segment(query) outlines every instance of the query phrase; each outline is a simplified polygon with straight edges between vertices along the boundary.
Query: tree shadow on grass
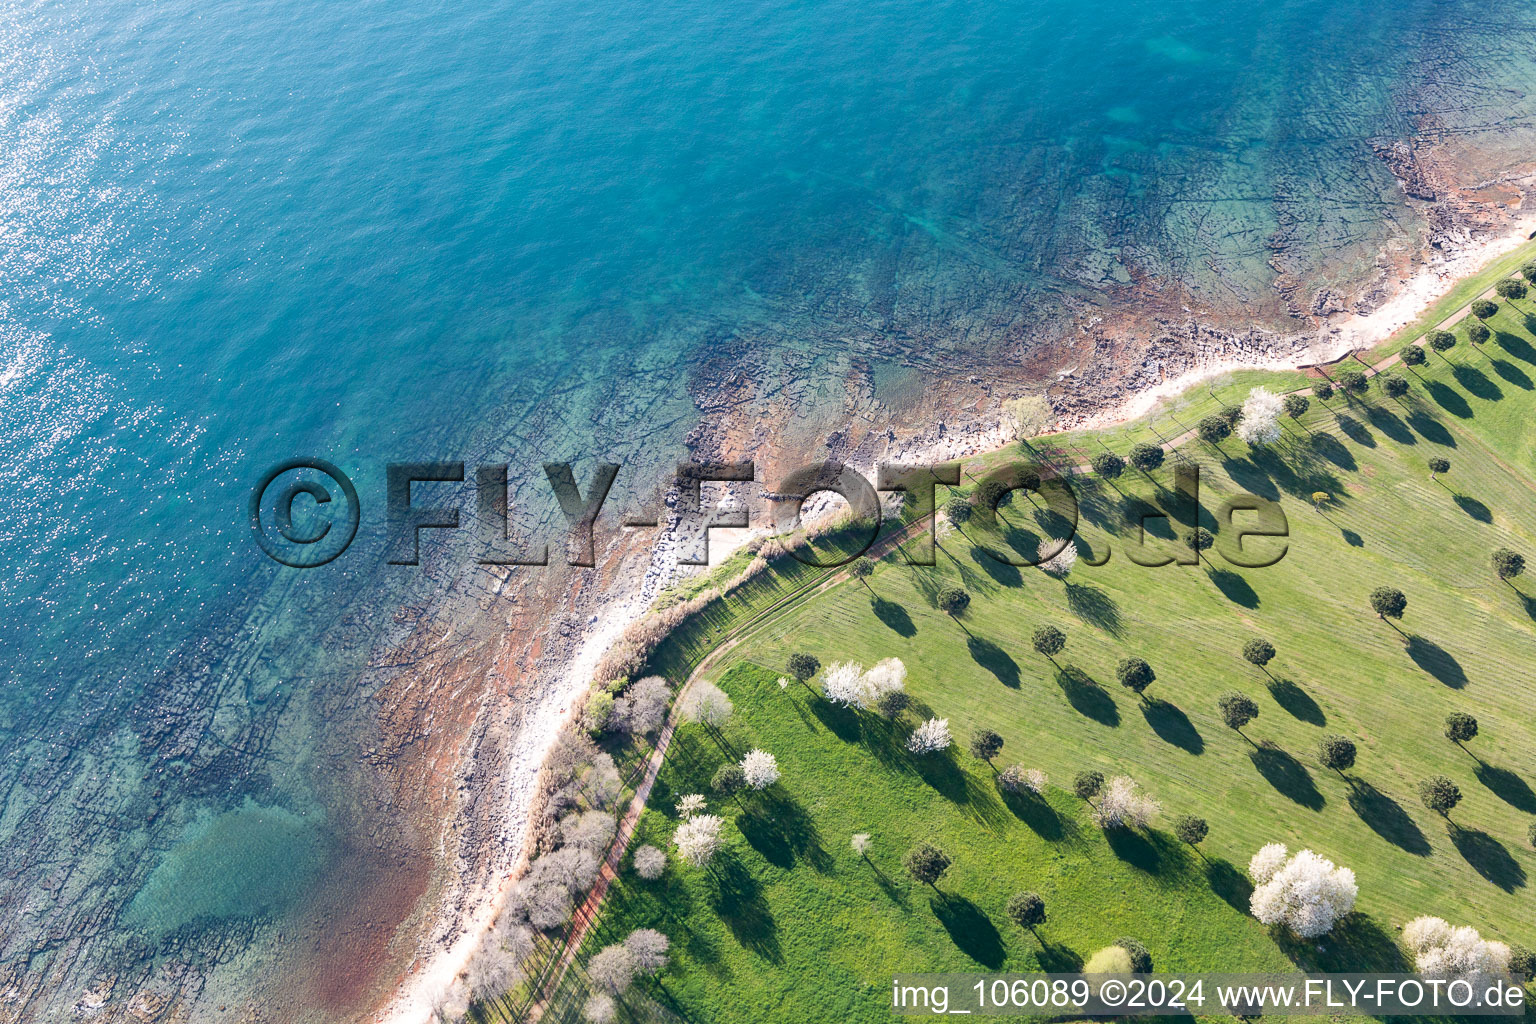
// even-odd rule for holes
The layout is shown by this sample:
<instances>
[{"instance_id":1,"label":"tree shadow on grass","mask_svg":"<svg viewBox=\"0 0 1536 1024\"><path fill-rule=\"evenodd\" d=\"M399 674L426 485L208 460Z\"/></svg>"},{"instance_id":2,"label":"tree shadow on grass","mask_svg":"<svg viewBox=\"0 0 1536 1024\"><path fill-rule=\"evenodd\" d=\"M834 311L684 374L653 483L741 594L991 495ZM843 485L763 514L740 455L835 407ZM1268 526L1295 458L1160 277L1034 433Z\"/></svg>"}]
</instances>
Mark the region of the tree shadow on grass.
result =
<instances>
[{"instance_id":1,"label":"tree shadow on grass","mask_svg":"<svg viewBox=\"0 0 1536 1024\"><path fill-rule=\"evenodd\" d=\"M1415 822L1399 803L1367 782L1352 778L1348 802L1362 822L1387 841L1416 856L1428 856L1432 851L1428 840Z\"/></svg>"},{"instance_id":2,"label":"tree shadow on grass","mask_svg":"<svg viewBox=\"0 0 1536 1024\"><path fill-rule=\"evenodd\" d=\"M1491 511L1487 505L1481 501L1467 495L1458 493L1454 495L1453 499L1459 508L1471 518L1478 522L1490 525L1493 521Z\"/></svg>"},{"instance_id":3,"label":"tree shadow on grass","mask_svg":"<svg viewBox=\"0 0 1536 1024\"><path fill-rule=\"evenodd\" d=\"M1022 577L1017 567L1009 563L1003 555L990 548L973 545L970 551L971 556L994 581L1003 586L1016 587L1022 585Z\"/></svg>"},{"instance_id":4,"label":"tree shadow on grass","mask_svg":"<svg viewBox=\"0 0 1536 1024\"><path fill-rule=\"evenodd\" d=\"M1020 670L1015 660L997 644L989 640L971 635L966 642L971 656L976 663L993 674L1007 687L1017 689L1020 684Z\"/></svg>"},{"instance_id":5,"label":"tree shadow on grass","mask_svg":"<svg viewBox=\"0 0 1536 1024\"><path fill-rule=\"evenodd\" d=\"M1363 547L1364 543L1363 538L1356 532L1349 529L1341 528L1340 532L1343 540L1352 547Z\"/></svg>"},{"instance_id":6,"label":"tree shadow on grass","mask_svg":"<svg viewBox=\"0 0 1536 1024\"><path fill-rule=\"evenodd\" d=\"M1536 794L1525 780L1511 770L1479 761L1475 774L1483 785L1506 803L1527 814L1536 814Z\"/></svg>"},{"instance_id":7,"label":"tree shadow on grass","mask_svg":"<svg viewBox=\"0 0 1536 1024\"><path fill-rule=\"evenodd\" d=\"M1358 420L1351 416L1345 415L1338 417L1338 424L1341 431L1352 441L1366 448L1373 448L1378 447L1373 434Z\"/></svg>"},{"instance_id":8,"label":"tree shadow on grass","mask_svg":"<svg viewBox=\"0 0 1536 1024\"><path fill-rule=\"evenodd\" d=\"M796 801L778 793L763 793L748 796L749 805L736 819L737 826L748 843L770 863L787 870L792 869L798 860L803 860L819 873L826 873L831 867L831 859L824 848L814 821Z\"/></svg>"},{"instance_id":9,"label":"tree shadow on grass","mask_svg":"<svg viewBox=\"0 0 1536 1024\"><path fill-rule=\"evenodd\" d=\"M1056 672L1056 680L1074 709L1089 718L1111 727L1116 727L1121 723L1118 707L1112 696L1082 670L1071 665Z\"/></svg>"},{"instance_id":10,"label":"tree shadow on grass","mask_svg":"<svg viewBox=\"0 0 1536 1024\"><path fill-rule=\"evenodd\" d=\"M916 634L916 627L906 609L901 605L889 600L876 596L871 599L872 611L879 620L900 636L908 638Z\"/></svg>"},{"instance_id":11,"label":"tree shadow on grass","mask_svg":"<svg viewBox=\"0 0 1536 1024\"><path fill-rule=\"evenodd\" d=\"M1414 445L1418 443L1418 439L1408 427L1406 423L1390 410L1382 407L1372 407L1367 415L1372 425L1394 442L1406 445Z\"/></svg>"},{"instance_id":12,"label":"tree shadow on grass","mask_svg":"<svg viewBox=\"0 0 1536 1024\"><path fill-rule=\"evenodd\" d=\"M1527 374L1512 363L1502 360L1493 360L1491 364L1498 375L1508 383L1525 390L1532 390L1536 385Z\"/></svg>"},{"instance_id":13,"label":"tree shadow on grass","mask_svg":"<svg viewBox=\"0 0 1536 1024\"><path fill-rule=\"evenodd\" d=\"M1459 385L1474 396L1487 401L1499 401L1505 396L1499 386L1479 369L1470 365L1456 364L1452 371Z\"/></svg>"},{"instance_id":14,"label":"tree shadow on grass","mask_svg":"<svg viewBox=\"0 0 1536 1024\"><path fill-rule=\"evenodd\" d=\"M1453 844L1464 859L1483 877L1505 891L1511 892L1526 885L1527 877L1524 869L1498 840L1482 830L1460 828L1454 826L1449 830Z\"/></svg>"},{"instance_id":15,"label":"tree shadow on grass","mask_svg":"<svg viewBox=\"0 0 1536 1024\"><path fill-rule=\"evenodd\" d=\"M857 713L850 708L816 697L810 701L811 711L820 722L839 739L845 742L858 742L862 736L862 730Z\"/></svg>"},{"instance_id":16,"label":"tree shadow on grass","mask_svg":"<svg viewBox=\"0 0 1536 1024\"><path fill-rule=\"evenodd\" d=\"M1256 608L1260 602L1259 596L1244 577L1232 571L1213 567L1208 570L1208 574L1215 587L1230 601L1244 608Z\"/></svg>"},{"instance_id":17,"label":"tree shadow on grass","mask_svg":"<svg viewBox=\"0 0 1536 1024\"><path fill-rule=\"evenodd\" d=\"M1454 689L1459 689L1467 686L1468 678L1458 661L1442 647L1434 642L1415 634L1408 638L1405 647L1406 653L1415 664L1445 685Z\"/></svg>"},{"instance_id":18,"label":"tree shadow on grass","mask_svg":"<svg viewBox=\"0 0 1536 1024\"><path fill-rule=\"evenodd\" d=\"M1452 415L1462 419L1472 418L1473 414L1472 409L1462 396L1451 388L1439 382L1429 380L1426 384L1426 389L1436 403Z\"/></svg>"},{"instance_id":19,"label":"tree shadow on grass","mask_svg":"<svg viewBox=\"0 0 1536 1024\"><path fill-rule=\"evenodd\" d=\"M1222 463L1222 468L1232 480L1245 490L1258 496L1273 500L1280 499L1280 492L1268 473L1256 463L1247 459L1225 458Z\"/></svg>"},{"instance_id":20,"label":"tree shadow on grass","mask_svg":"<svg viewBox=\"0 0 1536 1024\"><path fill-rule=\"evenodd\" d=\"M1183 858L1182 853L1173 841L1155 831L1144 831L1127 828L1112 828L1104 830L1106 841L1117 857L1129 865L1150 875L1162 875L1169 869L1178 867Z\"/></svg>"},{"instance_id":21,"label":"tree shadow on grass","mask_svg":"<svg viewBox=\"0 0 1536 1024\"><path fill-rule=\"evenodd\" d=\"M1276 703L1298 720L1319 726L1325 725L1327 720L1324 712L1314 699L1301 687L1293 681L1287 678L1272 680L1269 684L1269 690Z\"/></svg>"},{"instance_id":22,"label":"tree shadow on grass","mask_svg":"<svg viewBox=\"0 0 1536 1024\"><path fill-rule=\"evenodd\" d=\"M1002 798L1005 805L1017 818L1043 839L1050 841L1060 841L1066 834L1062 819L1045 799L1028 793L1003 793Z\"/></svg>"},{"instance_id":23,"label":"tree shadow on grass","mask_svg":"<svg viewBox=\"0 0 1536 1024\"><path fill-rule=\"evenodd\" d=\"M1408 417L1408 424L1429 442L1452 449L1459 447L1454 437L1445 426L1433 417L1422 411L1417 411Z\"/></svg>"},{"instance_id":24,"label":"tree shadow on grass","mask_svg":"<svg viewBox=\"0 0 1536 1024\"><path fill-rule=\"evenodd\" d=\"M1316 454L1347 472L1358 471L1358 464L1347 448L1336 438L1325 432L1312 434L1309 446Z\"/></svg>"},{"instance_id":25,"label":"tree shadow on grass","mask_svg":"<svg viewBox=\"0 0 1536 1024\"><path fill-rule=\"evenodd\" d=\"M775 964L782 963L783 957L777 933L777 926L759 884L728 850L718 855L711 866L716 888L712 903L716 912L742 946Z\"/></svg>"},{"instance_id":26,"label":"tree shadow on grass","mask_svg":"<svg viewBox=\"0 0 1536 1024\"><path fill-rule=\"evenodd\" d=\"M1323 939L1301 939L1284 932L1277 937L1277 942L1288 957L1299 966L1311 972L1354 972L1401 973L1408 969L1407 961L1391 933L1380 926L1368 915L1357 911L1344 919Z\"/></svg>"},{"instance_id":27,"label":"tree shadow on grass","mask_svg":"<svg viewBox=\"0 0 1536 1024\"><path fill-rule=\"evenodd\" d=\"M1314 811L1321 809L1326 802L1306 767L1290 754L1270 741L1266 741L1250 752L1249 756L1260 773L1276 790L1293 801Z\"/></svg>"},{"instance_id":28,"label":"tree shadow on grass","mask_svg":"<svg viewBox=\"0 0 1536 1024\"><path fill-rule=\"evenodd\" d=\"M983 966L996 970L1003 965L1006 955L1001 936L988 917L970 900L956 894L940 892L930 898L930 906L958 949Z\"/></svg>"},{"instance_id":29,"label":"tree shadow on grass","mask_svg":"<svg viewBox=\"0 0 1536 1024\"><path fill-rule=\"evenodd\" d=\"M1066 582L1065 595L1069 609L1079 618L1116 636L1122 633L1122 623L1118 604L1102 589L1088 585Z\"/></svg>"},{"instance_id":30,"label":"tree shadow on grass","mask_svg":"<svg viewBox=\"0 0 1536 1024\"><path fill-rule=\"evenodd\" d=\"M1501 347L1512 356L1528 363L1536 364L1536 350L1522 338L1501 331L1496 333L1497 340ZM1528 315L1525 319L1528 330L1532 327L1536 318Z\"/></svg>"},{"instance_id":31,"label":"tree shadow on grass","mask_svg":"<svg viewBox=\"0 0 1536 1024\"><path fill-rule=\"evenodd\" d=\"M1042 939L1040 947L1036 952L1036 958L1041 970L1050 973L1079 973L1084 965L1082 957L1065 945L1051 943Z\"/></svg>"},{"instance_id":32,"label":"tree shadow on grass","mask_svg":"<svg viewBox=\"0 0 1536 1024\"><path fill-rule=\"evenodd\" d=\"M1156 699L1142 702L1142 714L1152 729L1161 739L1194 755L1202 755L1205 745L1201 736L1187 715L1180 708L1164 700Z\"/></svg>"},{"instance_id":33,"label":"tree shadow on grass","mask_svg":"<svg viewBox=\"0 0 1536 1024\"><path fill-rule=\"evenodd\" d=\"M1253 886L1247 876L1236 868L1228 861L1221 859L1214 859L1207 862L1205 872L1208 883L1213 891L1233 908L1245 913L1249 912Z\"/></svg>"},{"instance_id":34,"label":"tree shadow on grass","mask_svg":"<svg viewBox=\"0 0 1536 1024\"><path fill-rule=\"evenodd\" d=\"M1005 820L1006 811L1000 802L994 785L981 783L955 761L954 747L944 751L921 755L910 756L908 762L923 781L937 793L954 804L968 808L976 819L988 824L997 824Z\"/></svg>"}]
</instances>

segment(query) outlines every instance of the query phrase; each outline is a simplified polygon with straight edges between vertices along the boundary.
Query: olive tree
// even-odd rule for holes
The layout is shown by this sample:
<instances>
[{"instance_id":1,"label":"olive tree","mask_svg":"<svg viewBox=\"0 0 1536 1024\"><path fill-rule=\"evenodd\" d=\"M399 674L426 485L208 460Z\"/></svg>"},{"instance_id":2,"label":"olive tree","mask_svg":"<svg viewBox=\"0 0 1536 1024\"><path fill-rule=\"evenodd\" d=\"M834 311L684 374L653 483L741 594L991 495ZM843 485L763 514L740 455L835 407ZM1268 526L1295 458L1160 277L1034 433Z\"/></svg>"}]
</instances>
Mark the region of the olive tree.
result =
<instances>
[{"instance_id":1,"label":"olive tree","mask_svg":"<svg viewBox=\"0 0 1536 1024\"><path fill-rule=\"evenodd\" d=\"M1495 286L1496 294L1513 304L1513 300L1526 298L1527 288L1524 283L1512 278L1507 278L1498 282Z\"/></svg>"},{"instance_id":2,"label":"olive tree","mask_svg":"<svg viewBox=\"0 0 1536 1024\"><path fill-rule=\"evenodd\" d=\"M1008 916L1015 924L1032 932L1046 920L1046 906L1042 897L1036 892L1019 892L1009 899L1006 910Z\"/></svg>"},{"instance_id":3,"label":"olive tree","mask_svg":"<svg viewBox=\"0 0 1536 1024\"><path fill-rule=\"evenodd\" d=\"M1292 393L1284 396L1283 405L1285 413L1294 420L1298 420L1310 409L1310 402L1308 398L1300 394Z\"/></svg>"},{"instance_id":4,"label":"olive tree","mask_svg":"<svg viewBox=\"0 0 1536 1024\"><path fill-rule=\"evenodd\" d=\"M1219 447L1220 443L1230 436L1232 429L1231 424L1223 417L1219 415L1212 415L1200 420L1196 429L1197 434L1201 440Z\"/></svg>"},{"instance_id":5,"label":"olive tree","mask_svg":"<svg viewBox=\"0 0 1536 1024\"><path fill-rule=\"evenodd\" d=\"M1465 743L1475 738L1478 734L1478 720L1473 716L1465 712L1457 711L1449 713L1444 722L1444 736L1465 749Z\"/></svg>"},{"instance_id":6,"label":"olive tree","mask_svg":"<svg viewBox=\"0 0 1536 1024\"><path fill-rule=\"evenodd\" d=\"M1335 392L1331 383L1326 380L1321 380L1313 384L1311 389L1313 396L1323 403L1327 402L1334 397Z\"/></svg>"},{"instance_id":7,"label":"olive tree","mask_svg":"<svg viewBox=\"0 0 1536 1024\"><path fill-rule=\"evenodd\" d=\"M1259 715L1259 707L1253 699L1240 691L1232 690L1221 695L1217 700L1218 709L1224 723L1242 735L1242 729Z\"/></svg>"},{"instance_id":8,"label":"olive tree","mask_svg":"<svg viewBox=\"0 0 1536 1024\"><path fill-rule=\"evenodd\" d=\"M1500 580L1507 581L1519 576L1523 573L1525 566L1525 559L1522 555L1508 548L1500 548L1492 554L1491 559L1494 570Z\"/></svg>"},{"instance_id":9,"label":"olive tree","mask_svg":"<svg viewBox=\"0 0 1536 1024\"><path fill-rule=\"evenodd\" d=\"M804 683L814 676L820 668L820 661L812 655L801 652L790 654L786 664L787 671L799 682Z\"/></svg>"},{"instance_id":10,"label":"olive tree","mask_svg":"<svg viewBox=\"0 0 1536 1024\"><path fill-rule=\"evenodd\" d=\"M1422 365L1426 360L1426 354L1421 346L1414 344L1410 344L1399 350L1399 358L1404 365L1411 367Z\"/></svg>"},{"instance_id":11,"label":"olive tree","mask_svg":"<svg viewBox=\"0 0 1536 1024\"><path fill-rule=\"evenodd\" d=\"M1323 736L1319 743L1318 754L1319 763L1325 768L1336 772L1341 775L1355 764L1357 751L1354 743L1345 737L1337 734Z\"/></svg>"},{"instance_id":12,"label":"olive tree","mask_svg":"<svg viewBox=\"0 0 1536 1024\"><path fill-rule=\"evenodd\" d=\"M1136 693L1140 698L1144 692L1156 679L1155 671L1144 659L1134 656L1128 656L1119 661L1116 668L1116 677L1120 684Z\"/></svg>"},{"instance_id":13,"label":"olive tree","mask_svg":"<svg viewBox=\"0 0 1536 1024\"><path fill-rule=\"evenodd\" d=\"M1119 456L1111 452L1102 452L1091 458L1091 466L1096 474L1108 480L1113 480L1122 475L1125 467L1125 461Z\"/></svg>"},{"instance_id":14,"label":"olive tree","mask_svg":"<svg viewBox=\"0 0 1536 1024\"><path fill-rule=\"evenodd\" d=\"M1067 639L1063 631L1053 625L1045 624L1035 630L1032 641L1033 646L1036 651L1054 662L1054 657L1063 650Z\"/></svg>"},{"instance_id":15,"label":"olive tree","mask_svg":"<svg viewBox=\"0 0 1536 1024\"><path fill-rule=\"evenodd\" d=\"M963 498L958 496L948 500L943 507L943 513L950 523L959 528L970 520L974 511L970 503Z\"/></svg>"},{"instance_id":16,"label":"olive tree","mask_svg":"<svg viewBox=\"0 0 1536 1024\"><path fill-rule=\"evenodd\" d=\"M1407 599L1401 591L1387 586L1381 586L1374 589L1369 596L1370 605L1373 611L1384 621L1389 618L1394 619L1401 619L1406 609Z\"/></svg>"},{"instance_id":17,"label":"olive tree","mask_svg":"<svg viewBox=\"0 0 1536 1024\"><path fill-rule=\"evenodd\" d=\"M1161 446L1142 442L1133 446L1129 453L1129 461L1132 466L1144 473L1149 473L1160 468L1164 464L1165 455Z\"/></svg>"},{"instance_id":18,"label":"olive tree","mask_svg":"<svg viewBox=\"0 0 1536 1024\"><path fill-rule=\"evenodd\" d=\"M1436 480L1440 474L1448 473L1451 467L1450 462L1446 458L1437 456L1427 460L1427 465L1431 474L1431 480Z\"/></svg>"},{"instance_id":19,"label":"olive tree","mask_svg":"<svg viewBox=\"0 0 1536 1024\"><path fill-rule=\"evenodd\" d=\"M942 850L928 843L920 843L909 851L903 859L903 866L913 879L936 889L936 884L951 865L952 861Z\"/></svg>"},{"instance_id":20,"label":"olive tree","mask_svg":"<svg viewBox=\"0 0 1536 1024\"><path fill-rule=\"evenodd\" d=\"M987 729L981 729L974 733L970 741L970 750L973 756L980 760L986 761L990 765L992 761L1000 752L1004 744L1003 738L997 732Z\"/></svg>"},{"instance_id":21,"label":"olive tree","mask_svg":"<svg viewBox=\"0 0 1536 1024\"><path fill-rule=\"evenodd\" d=\"M1391 374L1384 377L1382 385L1385 394L1394 399L1400 399L1410 392L1410 383L1400 375Z\"/></svg>"},{"instance_id":22,"label":"olive tree","mask_svg":"<svg viewBox=\"0 0 1536 1024\"><path fill-rule=\"evenodd\" d=\"M1428 346L1437 353L1443 354L1456 345L1457 339L1453 333L1443 330L1436 330L1430 332L1427 338Z\"/></svg>"},{"instance_id":23,"label":"olive tree","mask_svg":"<svg viewBox=\"0 0 1536 1024\"><path fill-rule=\"evenodd\" d=\"M1245 642L1242 652L1243 658L1250 663L1267 671L1267 665L1276 655L1276 649L1267 639L1255 637Z\"/></svg>"},{"instance_id":24,"label":"olive tree","mask_svg":"<svg viewBox=\"0 0 1536 1024\"><path fill-rule=\"evenodd\" d=\"M957 616L965 610L970 602L970 595L963 588L951 587L942 591L939 596L939 607L944 611L952 616Z\"/></svg>"},{"instance_id":25,"label":"olive tree","mask_svg":"<svg viewBox=\"0 0 1536 1024\"><path fill-rule=\"evenodd\" d=\"M1495 315L1498 311L1498 307L1496 303L1487 299L1478 299L1471 303L1470 308L1474 316L1481 320L1486 320Z\"/></svg>"},{"instance_id":26,"label":"olive tree","mask_svg":"<svg viewBox=\"0 0 1536 1024\"><path fill-rule=\"evenodd\" d=\"M1073 786L1074 793L1077 797L1086 801L1090 801L1100 793L1105 780L1103 774L1096 770L1086 770L1080 772L1074 777Z\"/></svg>"},{"instance_id":27,"label":"olive tree","mask_svg":"<svg viewBox=\"0 0 1536 1024\"><path fill-rule=\"evenodd\" d=\"M1449 819L1449 812L1460 802L1462 794L1456 784L1448 777L1441 775L1433 775L1419 782L1418 790L1421 800L1426 807Z\"/></svg>"},{"instance_id":28,"label":"olive tree","mask_svg":"<svg viewBox=\"0 0 1536 1024\"><path fill-rule=\"evenodd\" d=\"M1208 824L1205 819L1193 815L1185 814L1175 819L1173 826L1176 837L1185 843L1198 850L1198 845L1205 840L1209 831Z\"/></svg>"}]
</instances>

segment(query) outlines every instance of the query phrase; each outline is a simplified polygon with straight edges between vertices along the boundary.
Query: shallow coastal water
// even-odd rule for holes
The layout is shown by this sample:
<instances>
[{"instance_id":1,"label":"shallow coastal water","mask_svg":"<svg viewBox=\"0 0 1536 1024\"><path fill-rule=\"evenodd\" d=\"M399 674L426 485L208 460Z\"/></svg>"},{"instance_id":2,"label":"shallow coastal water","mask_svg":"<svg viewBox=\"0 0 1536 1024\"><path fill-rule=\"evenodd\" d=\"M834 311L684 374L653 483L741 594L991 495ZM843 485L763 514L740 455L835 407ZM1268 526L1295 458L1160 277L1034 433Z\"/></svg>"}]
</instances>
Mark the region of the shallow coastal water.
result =
<instances>
[{"instance_id":1,"label":"shallow coastal water","mask_svg":"<svg viewBox=\"0 0 1536 1024\"><path fill-rule=\"evenodd\" d=\"M1377 149L1421 134L1450 140L1483 178L1524 159L1535 106L1531 10L1457 2L1111 3L506 3L21 0L0 6L0 617L0 1019L55 1019L108 978L114 1007L140 992L181 993L200 1008L285 992L284 1019L341 1019L376 999L410 942L323 983L279 970L285 943L317 943L316 905L370 906L386 931L409 917L434 845L392 804L366 759L379 731L369 663L448 591L446 575L383 565L381 501L386 460L505 457L525 490L539 460L611 458L633 466L675 462L701 415L744 416L760 398L835 420L850 376L889 401L939 378L1024 365L1077 315L1163 295L1219 320L1284 327L1326 287L1346 296L1373 279L1379 253L1418 248L1427 228ZM276 460L320 455L353 475L366 505L360 540L330 567L305 573L277 568L250 541L246 490ZM715 401L714 384L750 365L736 402ZM632 500L647 484L624 478L614 501Z\"/></svg>"}]
</instances>

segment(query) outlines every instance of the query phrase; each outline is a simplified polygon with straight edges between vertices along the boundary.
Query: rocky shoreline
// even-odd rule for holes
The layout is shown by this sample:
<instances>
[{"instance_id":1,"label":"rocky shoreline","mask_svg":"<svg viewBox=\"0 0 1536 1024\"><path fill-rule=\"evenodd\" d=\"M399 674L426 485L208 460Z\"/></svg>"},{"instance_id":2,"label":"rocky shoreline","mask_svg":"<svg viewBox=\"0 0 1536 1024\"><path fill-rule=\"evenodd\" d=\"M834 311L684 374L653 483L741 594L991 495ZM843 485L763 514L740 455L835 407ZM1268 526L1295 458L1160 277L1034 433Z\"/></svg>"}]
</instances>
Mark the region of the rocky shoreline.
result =
<instances>
[{"instance_id":1,"label":"rocky shoreline","mask_svg":"<svg viewBox=\"0 0 1536 1024\"><path fill-rule=\"evenodd\" d=\"M1276 293L1293 317L1291 331L1265 326L1222 327L1234 316L1192 307L1178 291L1138 283L1107 296L1106 308L1086 309L1019 364L988 373L928 374L930 360L911 357L913 380L890 387L869 362L852 354L841 363L840 402L811 404L806 369L725 340L695 369L690 391L699 419L686 445L696 460L754 460L759 480L732 488L764 524L765 491L788 467L810 459L833 458L865 471L881 459L952 458L995 448L1008 440L1001 403L1022 393L1043 394L1054 408L1057 428L1102 425L1141 414L1157 400L1208 376L1243 367L1280 368L1329 359L1406 324L1454 281L1526 239L1527 219L1519 214L1536 177L1529 165L1492 179L1458 183L1458 166L1433 137L1377 149L1428 226L1419 246L1383 254L1351 295L1326 286L1307 296L1281 272ZM598 568L548 571L519 581L511 570L479 570L458 581L460 590L382 661L404 667L377 695L386 742L378 756L401 801L414 799L420 829L441 834L434 880L421 917L424 936L395 977L395 994L367 1016L374 1021L424 1022L433 998L448 986L486 932L523 860L529 809L541 760L604 651L668 584L696 570L679 565L679 549L695 540L672 507L669 522L655 530L628 530L600 522ZM473 644L447 645L442 624L452 614L492 624ZM712 554L725 554L718 536Z\"/></svg>"}]
</instances>

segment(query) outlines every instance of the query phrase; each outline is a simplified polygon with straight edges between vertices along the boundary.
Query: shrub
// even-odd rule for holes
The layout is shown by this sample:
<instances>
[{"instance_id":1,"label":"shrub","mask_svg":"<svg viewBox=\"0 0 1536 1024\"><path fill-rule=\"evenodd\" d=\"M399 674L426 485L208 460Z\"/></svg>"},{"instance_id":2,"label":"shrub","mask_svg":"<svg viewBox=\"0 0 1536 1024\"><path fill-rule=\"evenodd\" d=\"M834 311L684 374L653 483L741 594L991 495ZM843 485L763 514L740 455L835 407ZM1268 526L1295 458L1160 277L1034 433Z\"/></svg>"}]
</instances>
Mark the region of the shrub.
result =
<instances>
[{"instance_id":1,"label":"shrub","mask_svg":"<svg viewBox=\"0 0 1536 1024\"><path fill-rule=\"evenodd\" d=\"M1354 766L1357 754L1356 745L1345 737L1335 734L1323 736L1319 743L1318 754L1319 762L1324 768L1341 773Z\"/></svg>"},{"instance_id":2,"label":"shrub","mask_svg":"<svg viewBox=\"0 0 1536 1024\"><path fill-rule=\"evenodd\" d=\"M1176 819L1173 826L1175 835L1182 841L1191 846L1196 846L1206 838L1209 831L1208 824L1205 819L1193 815L1183 814Z\"/></svg>"},{"instance_id":3,"label":"shrub","mask_svg":"<svg viewBox=\"0 0 1536 1024\"><path fill-rule=\"evenodd\" d=\"M1263 668L1276 656L1276 650L1270 642L1262 638L1255 637L1247 641L1244 646L1242 652L1244 658L1253 665Z\"/></svg>"},{"instance_id":4,"label":"shrub","mask_svg":"<svg viewBox=\"0 0 1536 1024\"><path fill-rule=\"evenodd\" d=\"M1096 770L1087 770L1078 773L1074 778L1073 787L1075 795L1081 799L1088 800L1096 796L1101 792L1104 782L1104 777L1102 773Z\"/></svg>"},{"instance_id":5,"label":"shrub","mask_svg":"<svg viewBox=\"0 0 1536 1024\"><path fill-rule=\"evenodd\" d=\"M1427 808L1448 817L1450 812L1461 800L1460 790L1450 778L1442 775L1435 775L1422 780L1419 784L1418 789L1421 800Z\"/></svg>"},{"instance_id":6,"label":"shrub","mask_svg":"<svg viewBox=\"0 0 1536 1024\"><path fill-rule=\"evenodd\" d=\"M1400 349L1399 356L1403 364L1410 367L1422 365L1427 358L1423 348L1416 344L1410 344Z\"/></svg>"},{"instance_id":7,"label":"shrub","mask_svg":"<svg viewBox=\"0 0 1536 1024\"><path fill-rule=\"evenodd\" d=\"M906 749L913 754L925 754L938 752L947 749L952 742L947 719L931 718L921 724L910 734L906 743Z\"/></svg>"},{"instance_id":8,"label":"shrub","mask_svg":"<svg viewBox=\"0 0 1536 1024\"><path fill-rule=\"evenodd\" d=\"M1444 733L1447 738L1459 744L1472 740L1478 735L1478 723L1476 718L1468 713L1457 711L1447 715L1444 725Z\"/></svg>"},{"instance_id":9,"label":"shrub","mask_svg":"<svg viewBox=\"0 0 1536 1024\"><path fill-rule=\"evenodd\" d=\"M1143 442L1133 446L1129 454L1129 463L1141 472L1153 472L1164 464L1165 454L1161 446Z\"/></svg>"},{"instance_id":10,"label":"shrub","mask_svg":"<svg viewBox=\"0 0 1536 1024\"><path fill-rule=\"evenodd\" d=\"M1240 691L1233 690L1222 694L1218 699L1218 708L1225 725L1239 731L1259 715L1259 707L1253 699Z\"/></svg>"},{"instance_id":11,"label":"shrub","mask_svg":"<svg viewBox=\"0 0 1536 1024\"><path fill-rule=\"evenodd\" d=\"M1016 925L1032 930L1046 921L1046 907L1043 898L1035 892L1020 892L1011 897L1006 908L1007 915Z\"/></svg>"},{"instance_id":12,"label":"shrub","mask_svg":"<svg viewBox=\"0 0 1536 1024\"><path fill-rule=\"evenodd\" d=\"M1394 588L1382 586L1373 590L1369 597L1371 608L1383 619L1388 618L1401 619L1406 609L1407 600L1402 592Z\"/></svg>"},{"instance_id":13,"label":"shrub","mask_svg":"<svg viewBox=\"0 0 1536 1024\"><path fill-rule=\"evenodd\" d=\"M1284 844L1270 844L1259 851L1250 862L1249 874L1256 886L1250 900L1250 907L1256 919L1267 925L1282 925L1300 938L1314 938L1330 932L1335 924L1353 910L1358 891L1353 872L1307 849L1289 858Z\"/></svg>"},{"instance_id":14,"label":"shrub","mask_svg":"<svg viewBox=\"0 0 1536 1024\"><path fill-rule=\"evenodd\" d=\"M943 851L927 843L921 843L910 850L903 859L903 865L911 877L922 883L934 886L951 865L952 861Z\"/></svg>"},{"instance_id":15,"label":"shrub","mask_svg":"<svg viewBox=\"0 0 1536 1024\"><path fill-rule=\"evenodd\" d=\"M996 732L986 729L982 729L974 733L970 742L970 751L974 757L989 763L1001 750L1003 746L1003 738Z\"/></svg>"}]
</instances>

